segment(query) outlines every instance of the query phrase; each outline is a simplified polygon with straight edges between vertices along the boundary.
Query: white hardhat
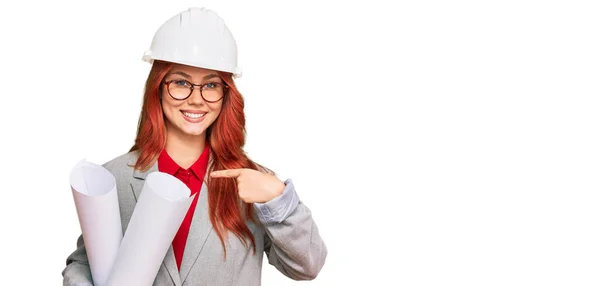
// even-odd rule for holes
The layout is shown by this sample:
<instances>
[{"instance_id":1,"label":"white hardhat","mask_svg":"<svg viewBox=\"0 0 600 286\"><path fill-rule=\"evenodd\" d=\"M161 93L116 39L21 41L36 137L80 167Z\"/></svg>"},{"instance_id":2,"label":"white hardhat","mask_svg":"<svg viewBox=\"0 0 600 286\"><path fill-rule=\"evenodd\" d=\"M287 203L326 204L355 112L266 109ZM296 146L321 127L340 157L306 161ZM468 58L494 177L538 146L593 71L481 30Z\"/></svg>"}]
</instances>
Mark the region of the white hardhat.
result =
<instances>
[{"instance_id":1,"label":"white hardhat","mask_svg":"<svg viewBox=\"0 0 600 286\"><path fill-rule=\"evenodd\" d=\"M152 41L151 48L144 55L142 59L150 63L154 60L159 60L232 73L236 77L241 76L241 70L237 65L237 46L232 34L222 19L213 11L203 8L191 8L174 16L164 23L157 31Z\"/></svg>"}]
</instances>

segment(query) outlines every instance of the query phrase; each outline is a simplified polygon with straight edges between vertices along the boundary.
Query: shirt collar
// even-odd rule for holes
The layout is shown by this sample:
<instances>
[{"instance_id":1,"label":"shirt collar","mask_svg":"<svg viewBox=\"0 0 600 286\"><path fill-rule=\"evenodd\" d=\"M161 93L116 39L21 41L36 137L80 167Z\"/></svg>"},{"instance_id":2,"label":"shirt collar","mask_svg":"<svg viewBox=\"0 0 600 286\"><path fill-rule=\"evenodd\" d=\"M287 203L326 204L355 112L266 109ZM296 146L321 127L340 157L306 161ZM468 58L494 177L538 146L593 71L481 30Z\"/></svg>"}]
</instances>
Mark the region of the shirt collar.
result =
<instances>
[{"instance_id":1,"label":"shirt collar","mask_svg":"<svg viewBox=\"0 0 600 286\"><path fill-rule=\"evenodd\" d=\"M158 160L158 165L159 171L175 176L176 172L180 170L185 171L185 169L181 168L170 156L164 148L160 154ZM198 179L203 180L206 173L208 167L209 157L210 152L208 144L207 144L202 153L196 162L189 168L195 175Z\"/></svg>"}]
</instances>

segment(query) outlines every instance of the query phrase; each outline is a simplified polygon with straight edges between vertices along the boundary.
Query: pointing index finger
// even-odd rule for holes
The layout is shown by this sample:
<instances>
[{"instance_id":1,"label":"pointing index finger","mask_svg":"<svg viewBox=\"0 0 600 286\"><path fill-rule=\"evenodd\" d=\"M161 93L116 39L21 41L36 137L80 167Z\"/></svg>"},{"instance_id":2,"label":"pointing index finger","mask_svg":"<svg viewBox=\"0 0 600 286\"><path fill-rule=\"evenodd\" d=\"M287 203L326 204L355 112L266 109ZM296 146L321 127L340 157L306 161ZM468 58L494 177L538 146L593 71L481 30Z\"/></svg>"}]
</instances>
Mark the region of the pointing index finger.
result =
<instances>
[{"instance_id":1,"label":"pointing index finger","mask_svg":"<svg viewBox=\"0 0 600 286\"><path fill-rule=\"evenodd\" d=\"M211 177L216 178L233 178L237 177L241 175L243 169L230 169L226 170L223 170L215 171L211 173Z\"/></svg>"}]
</instances>

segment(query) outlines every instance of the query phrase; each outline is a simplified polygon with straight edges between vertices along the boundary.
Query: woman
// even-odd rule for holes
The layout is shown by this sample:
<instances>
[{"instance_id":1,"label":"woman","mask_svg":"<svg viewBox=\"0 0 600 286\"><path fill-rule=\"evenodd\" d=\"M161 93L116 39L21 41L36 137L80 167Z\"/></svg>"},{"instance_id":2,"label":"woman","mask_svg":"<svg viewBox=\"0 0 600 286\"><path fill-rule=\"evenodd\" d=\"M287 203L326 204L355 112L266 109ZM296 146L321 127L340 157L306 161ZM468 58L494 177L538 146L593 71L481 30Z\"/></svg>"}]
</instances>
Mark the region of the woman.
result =
<instances>
[{"instance_id":1,"label":"woman","mask_svg":"<svg viewBox=\"0 0 600 286\"><path fill-rule=\"evenodd\" d=\"M116 177L122 224L125 232L146 176L155 171L169 173L184 182L196 196L155 278L154 285L260 285L263 250L267 255L268 261L286 276L296 280L309 280L315 278L325 262L327 250L308 209L298 198L291 180L281 181L270 171L249 159L242 149L245 139L244 102L232 79L240 74L237 65L237 49L234 39L221 18L214 12L206 9L192 8L173 17L159 28L144 59L153 64L147 80L135 143L130 152L103 164ZM64 285L93 285L84 243L81 235L77 242L78 248L67 258L67 265L63 272Z\"/></svg>"}]
</instances>

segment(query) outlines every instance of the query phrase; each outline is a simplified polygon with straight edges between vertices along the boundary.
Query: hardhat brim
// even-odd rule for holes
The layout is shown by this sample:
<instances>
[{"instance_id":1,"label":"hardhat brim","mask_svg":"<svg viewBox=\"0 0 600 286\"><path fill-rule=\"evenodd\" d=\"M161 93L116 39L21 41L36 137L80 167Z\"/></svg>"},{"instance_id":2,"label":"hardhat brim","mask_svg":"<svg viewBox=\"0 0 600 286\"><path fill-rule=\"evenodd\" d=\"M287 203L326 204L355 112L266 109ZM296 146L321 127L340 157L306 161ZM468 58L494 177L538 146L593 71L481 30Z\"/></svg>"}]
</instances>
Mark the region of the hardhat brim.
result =
<instances>
[{"instance_id":1,"label":"hardhat brim","mask_svg":"<svg viewBox=\"0 0 600 286\"><path fill-rule=\"evenodd\" d=\"M230 73L232 74L233 78L239 78L243 75L240 67L236 67L234 71L212 66L206 64L196 63L192 63L181 60L169 59L152 56L150 51L143 54L142 60L151 64L156 60L174 63L195 67Z\"/></svg>"}]
</instances>

